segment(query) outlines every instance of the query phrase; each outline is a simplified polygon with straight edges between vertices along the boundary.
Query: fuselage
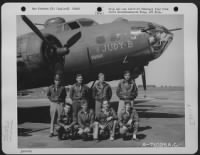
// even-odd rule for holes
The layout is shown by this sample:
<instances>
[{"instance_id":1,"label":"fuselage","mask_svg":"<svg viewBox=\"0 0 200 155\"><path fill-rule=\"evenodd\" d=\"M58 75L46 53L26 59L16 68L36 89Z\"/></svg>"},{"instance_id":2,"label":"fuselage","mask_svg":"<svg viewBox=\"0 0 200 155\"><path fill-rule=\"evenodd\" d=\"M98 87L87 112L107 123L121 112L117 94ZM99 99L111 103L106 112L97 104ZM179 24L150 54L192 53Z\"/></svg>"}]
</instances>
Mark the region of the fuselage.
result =
<instances>
[{"instance_id":1,"label":"fuselage","mask_svg":"<svg viewBox=\"0 0 200 155\"><path fill-rule=\"evenodd\" d=\"M104 72L108 81L121 78L122 72L126 69L131 70L135 78L140 74L140 68L146 65L151 61L159 57L170 43L174 36L162 26L148 22L140 21L130 21L122 20L104 24L95 24L88 26L81 26L77 19L76 23L79 25L64 23L55 25L51 25L41 30L41 31L48 39L57 44L57 46L63 46L71 36L80 31L81 33L81 37L76 44L71 47L69 53L61 58L64 65L64 84L72 84L75 78L75 74L82 73L85 78L85 83L95 80L99 72ZM18 83L22 89L27 88L44 86L49 85L52 81L54 72L52 62L48 55L48 47L46 47L41 39L34 33L28 33L18 38L17 42L18 48L17 46L18 63L17 67L18 73Z\"/></svg>"}]
</instances>

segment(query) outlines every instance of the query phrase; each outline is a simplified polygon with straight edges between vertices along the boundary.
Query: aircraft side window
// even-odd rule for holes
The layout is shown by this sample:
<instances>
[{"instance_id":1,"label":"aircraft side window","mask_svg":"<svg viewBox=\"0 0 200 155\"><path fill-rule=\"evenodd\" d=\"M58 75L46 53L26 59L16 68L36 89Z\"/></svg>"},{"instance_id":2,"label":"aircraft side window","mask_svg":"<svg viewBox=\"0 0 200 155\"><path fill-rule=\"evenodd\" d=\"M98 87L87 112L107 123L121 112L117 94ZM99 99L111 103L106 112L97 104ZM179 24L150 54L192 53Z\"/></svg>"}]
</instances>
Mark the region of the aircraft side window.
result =
<instances>
[{"instance_id":1,"label":"aircraft side window","mask_svg":"<svg viewBox=\"0 0 200 155\"><path fill-rule=\"evenodd\" d=\"M104 44L106 41L104 36L99 36L96 38L96 42L99 44Z\"/></svg>"},{"instance_id":2,"label":"aircraft side window","mask_svg":"<svg viewBox=\"0 0 200 155\"><path fill-rule=\"evenodd\" d=\"M80 28L79 24L76 22L70 22L72 23L68 23L69 27L73 30L73 29L77 29Z\"/></svg>"},{"instance_id":3,"label":"aircraft side window","mask_svg":"<svg viewBox=\"0 0 200 155\"><path fill-rule=\"evenodd\" d=\"M113 41L119 41L120 39L120 34L118 33L116 34L111 34L111 36L110 40Z\"/></svg>"},{"instance_id":4,"label":"aircraft side window","mask_svg":"<svg viewBox=\"0 0 200 155\"><path fill-rule=\"evenodd\" d=\"M68 24L65 24L64 26L64 30L68 31L69 29L70 31L70 26L69 28Z\"/></svg>"},{"instance_id":5,"label":"aircraft side window","mask_svg":"<svg viewBox=\"0 0 200 155\"><path fill-rule=\"evenodd\" d=\"M63 25L57 25L56 29L57 27L57 31L56 32L58 33L63 31Z\"/></svg>"}]
</instances>

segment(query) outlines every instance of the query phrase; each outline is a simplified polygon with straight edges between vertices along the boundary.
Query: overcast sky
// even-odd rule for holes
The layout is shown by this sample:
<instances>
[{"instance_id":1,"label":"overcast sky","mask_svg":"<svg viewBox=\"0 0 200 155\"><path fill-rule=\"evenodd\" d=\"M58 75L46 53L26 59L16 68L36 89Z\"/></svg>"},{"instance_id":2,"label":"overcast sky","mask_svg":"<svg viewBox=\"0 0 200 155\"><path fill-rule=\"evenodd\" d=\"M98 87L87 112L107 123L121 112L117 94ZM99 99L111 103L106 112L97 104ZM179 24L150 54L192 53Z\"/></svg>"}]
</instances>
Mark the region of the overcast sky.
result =
<instances>
[{"instance_id":1,"label":"overcast sky","mask_svg":"<svg viewBox=\"0 0 200 155\"><path fill-rule=\"evenodd\" d=\"M154 84L158 86L164 85L177 86L184 86L184 51L183 44L184 46L183 34L183 30L173 32L174 34L174 39L162 55L157 59L153 61L152 60L146 68L145 66L146 74L146 78L147 84ZM121 17L125 18L129 20L146 21L153 22L164 26L169 29L176 28L183 28L183 16L181 15L123 15L119 17ZM99 23L101 23L99 24L111 22L120 16L112 15L99 15L95 16L93 15L89 16L83 15L79 16L75 15L71 15L69 16L59 16L59 17L63 17L67 21L73 20L79 18L89 18L93 19ZM32 31L30 29L21 19L19 15L17 18L17 34L18 36L25 33L30 32ZM53 17L57 17L58 16L27 16L35 23L43 23L48 19ZM137 84L142 84L141 76L136 80ZM41 25L40 28L42 28Z\"/></svg>"}]
</instances>

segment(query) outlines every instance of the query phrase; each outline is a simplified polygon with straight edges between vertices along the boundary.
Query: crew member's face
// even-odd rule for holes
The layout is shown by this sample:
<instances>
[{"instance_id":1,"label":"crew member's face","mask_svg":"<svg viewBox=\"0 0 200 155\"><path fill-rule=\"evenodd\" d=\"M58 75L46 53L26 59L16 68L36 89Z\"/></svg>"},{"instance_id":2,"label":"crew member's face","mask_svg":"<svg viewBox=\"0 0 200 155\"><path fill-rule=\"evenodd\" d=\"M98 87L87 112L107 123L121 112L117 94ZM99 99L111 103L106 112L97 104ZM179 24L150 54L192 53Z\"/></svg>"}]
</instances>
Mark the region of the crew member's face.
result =
<instances>
[{"instance_id":1,"label":"crew member's face","mask_svg":"<svg viewBox=\"0 0 200 155\"><path fill-rule=\"evenodd\" d=\"M103 103L102 107L106 110L110 107L109 106L108 102L104 102L106 103Z\"/></svg>"},{"instance_id":2,"label":"crew member's face","mask_svg":"<svg viewBox=\"0 0 200 155\"><path fill-rule=\"evenodd\" d=\"M64 108L65 113L69 113L71 109L72 108L68 105L67 104Z\"/></svg>"},{"instance_id":3,"label":"crew member's face","mask_svg":"<svg viewBox=\"0 0 200 155\"><path fill-rule=\"evenodd\" d=\"M88 107L87 103L83 103L85 104L81 104L83 105L81 106L84 111L86 111Z\"/></svg>"},{"instance_id":4,"label":"crew member's face","mask_svg":"<svg viewBox=\"0 0 200 155\"><path fill-rule=\"evenodd\" d=\"M83 77L82 76L78 76L76 79L77 83L82 84L83 80Z\"/></svg>"},{"instance_id":5,"label":"crew member's face","mask_svg":"<svg viewBox=\"0 0 200 155\"><path fill-rule=\"evenodd\" d=\"M59 86L61 82L60 80L54 80L55 86Z\"/></svg>"},{"instance_id":6,"label":"crew member's face","mask_svg":"<svg viewBox=\"0 0 200 155\"><path fill-rule=\"evenodd\" d=\"M126 111L129 111L131 108L130 104L126 104L125 107Z\"/></svg>"},{"instance_id":7,"label":"crew member's face","mask_svg":"<svg viewBox=\"0 0 200 155\"><path fill-rule=\"evenodd\" d=\"M130 80L130 73L126 73L124 76L125 81L126 80Z\"/></svg>"},{"instance_id":8,"label":"crew member's face","mask_svg":"<svg viewBox=\"0 0 200 155\"><path fill-rule=\"evenodd\" d=\"M104 75L100 75L99 77L99 81L102 82L104 82L105 78Z\"/></svg>"}]
</instances>

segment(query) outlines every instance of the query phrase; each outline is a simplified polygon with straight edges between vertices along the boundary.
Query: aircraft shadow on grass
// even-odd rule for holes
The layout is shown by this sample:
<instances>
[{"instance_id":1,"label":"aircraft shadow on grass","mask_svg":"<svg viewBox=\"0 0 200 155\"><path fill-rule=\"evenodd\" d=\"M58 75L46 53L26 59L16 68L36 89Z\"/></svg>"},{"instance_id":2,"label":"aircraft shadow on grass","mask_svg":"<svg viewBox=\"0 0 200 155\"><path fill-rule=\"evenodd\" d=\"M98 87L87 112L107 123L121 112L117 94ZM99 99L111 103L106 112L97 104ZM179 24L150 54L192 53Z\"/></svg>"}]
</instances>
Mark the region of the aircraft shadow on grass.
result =
<instances>
[{"instance_id":1,"label":"aircraft shadow on grass","mask_svg":"<svg viewBox=\"0 0 200 155\"><path fill-rule=\"evenodd\" d=\"M50 121L50 117L49 106L43 106L45 107L40 107L22 108L18 108L18 124L24 123L25 122L42 123L49 123ZM154 110L152 109L158 106L152 105L138 105L137 104L136 109L138 113L140 118L180 118L185 116L180 114L163 113L159 112L153 112L148 110ZM111 102L111 108L112 106L114 110L117 111L118 106L118 102Z\"/></svg>"},{"instance_id":2,"label":"aircraft shadow on grass","mask_svg":"<svg viewBox=\"0 0 200 155\"><path fill-rule=\"evenodd\" d=\"M45 107L40 107L18 108L18 124L21 124L26 122L37 123L50 123L50 117L49 106L43 106ZM149 110L151 110L159 106L153 105L136 105L136 109L138 113L140 118L179 118L184 117L184 115L176 114L165 113L155 112L149 112ZM33 129L22 128L18 128L18 135L21 136L32 136L31 133L39 131L48 129L49 128L37 129L33 130ZM148 130L152 128L151 126L140 126L138 130L140 132L145 131L143 130ZM111 107L113 107L113 109L117 111L118 106L118 102L111 102ZM138 139L143 139L147 136L143 134L138 133ZM94 109L94 105L89 107L93 107Z\"/></svg>"},{"instance_id":3,"label":"aircraft shadow on grass","mask_svg":"<svg viewBox=\"0 0 200 155\"><path fill-rule=\"evenodd\" d=\"M32 129L20 128L18 128L18 136L32 136L32 135L28 133L32 131Z\"/></svg>"},{"instance_id":4,"label":"aircraft shadow on grass","mask_svg":"<svg viewBox=\"0 0 200 155\"><path fill-rule=\"evenodd\" d=\"M31 133L40 131L44 130L49 129L49 127L47 128L37 129L23 128L18 128L18 136L32 136L32 134Z\"/></svg>"},{"instance_id":5,"label":"aircraft shadow on grass","mask_svg":"<svg viewBox=\"0 0 200 155\"><path fill-rule=\"evenodd\" d=\"M33 93L33 91L29 90L22 90L24 91L19 91L17 92L17 96L25 96L29 95Z\"/></svg>"}]
</instances>

